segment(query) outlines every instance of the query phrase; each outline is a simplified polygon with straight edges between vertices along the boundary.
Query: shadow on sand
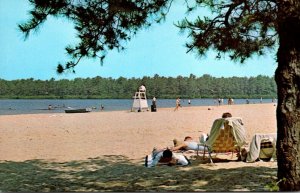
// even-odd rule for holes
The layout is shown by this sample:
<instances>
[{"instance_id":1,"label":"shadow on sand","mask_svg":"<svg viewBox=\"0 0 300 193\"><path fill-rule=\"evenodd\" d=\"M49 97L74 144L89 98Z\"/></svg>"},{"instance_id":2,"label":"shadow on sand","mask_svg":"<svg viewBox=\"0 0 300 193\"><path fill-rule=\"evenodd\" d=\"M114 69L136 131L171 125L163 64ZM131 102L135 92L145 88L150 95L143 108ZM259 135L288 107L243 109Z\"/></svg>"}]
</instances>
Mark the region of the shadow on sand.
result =
<instances>
[{"instance_id":1,"label":"shadow on sand","mask_svg":"<svg viewBox=\"0 0 300 193\"><path fill-rule=\"evenodd\" d=\"M104 156L82 161L60 162L55 162L40 160L32 160L21 162L6 161L0 162L0 191L5 192L9 191L16 192L30 192L37 191L41 192L48 191L54 192L73 191L112 191L116 192L123 191L221 191L266 191L265 186L273 181L276 175L276 168L253 166L248 166L231 169L212 169L205 163L194 160L191 166L183 167L173 167L163 166L152 168L145 168L142 163L135 163L123 156Z\"/></svg>"}]
</instances>

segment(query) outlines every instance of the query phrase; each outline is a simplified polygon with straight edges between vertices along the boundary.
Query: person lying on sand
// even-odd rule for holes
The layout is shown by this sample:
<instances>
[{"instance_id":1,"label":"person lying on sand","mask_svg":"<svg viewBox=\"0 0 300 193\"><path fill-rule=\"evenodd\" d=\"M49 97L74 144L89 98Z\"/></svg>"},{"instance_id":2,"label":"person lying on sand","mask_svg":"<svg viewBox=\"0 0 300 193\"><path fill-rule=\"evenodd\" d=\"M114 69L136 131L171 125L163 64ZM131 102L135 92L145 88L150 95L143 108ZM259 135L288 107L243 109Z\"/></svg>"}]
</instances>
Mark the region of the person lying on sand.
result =
<instances>
[{"instance_id":1,"label":"person lying on sand","mask_svg":"<svg viewBox=\"0 0 300 193\"><path fill-rule=\"evenodd\" d=\"M169 165L167 166L178 165L185 166L190 164L190 162L187 158L187 157L181 154L177 154L173 152L169 149L168 148L164 149L158 150L154 148L152 152L152 154L146 156L145 159L145 166L148 167L153 167L157 165Z\"/></svg>"},{"instance_id":2,"label":"person lying on sand","mask_svg":"<svg viewBox=\"0 0 300 193\"><path fill-rule=\"evenodd\" d=\"M174 147L170 149L171 151L186 150L205 151L203 150L208 151L207 147L206 147L203 145L199 144L199 142L195 141L192 137L188 136L186 136L183 142L180 142L176 139L173 140L174 146ZM202 134L200 138L200 141L206 141L208 135Z\"/></svg>"}]
</instances>

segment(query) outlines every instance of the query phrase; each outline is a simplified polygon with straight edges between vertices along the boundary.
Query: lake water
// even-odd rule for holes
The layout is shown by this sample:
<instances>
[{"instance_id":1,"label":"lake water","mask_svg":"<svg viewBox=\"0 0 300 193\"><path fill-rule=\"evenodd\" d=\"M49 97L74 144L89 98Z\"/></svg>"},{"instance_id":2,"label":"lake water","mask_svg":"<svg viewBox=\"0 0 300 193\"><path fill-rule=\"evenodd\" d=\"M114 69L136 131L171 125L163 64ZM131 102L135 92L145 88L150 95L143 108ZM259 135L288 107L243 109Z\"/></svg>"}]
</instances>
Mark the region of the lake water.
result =
<instances>
[{"instance_id":1,"label":"lake water","mask_svg":"<svg viewBox=\"0 0 300 193\"><path fill-rule=\"evenodd\" d=\"M19 114L27 114L50 113L64 113L64 110L69 107L76 108L81 108L94 107L93 111L100 111L101 103L104 107L104 111L129 110L132 108L133 99L29 99L0 99L0 115ZM191 106L205 106L216 105L215 99L191 99ZM157 108L175 107L175 99L157 99ZM243 99L234 99L234 104L245 104L247 100ZM189 106L187 99L181 99L181 106ZM260 103L260 99L249 99L250 103ZM263 99L261 103L272 103L272 99ZM48 105L50 105L54 108L52 110L48 110ZM149 108L152 102L150 98L148 101ZM227 104L227 99L225 99L223 103Z\"/></svg>"}]
</instances>

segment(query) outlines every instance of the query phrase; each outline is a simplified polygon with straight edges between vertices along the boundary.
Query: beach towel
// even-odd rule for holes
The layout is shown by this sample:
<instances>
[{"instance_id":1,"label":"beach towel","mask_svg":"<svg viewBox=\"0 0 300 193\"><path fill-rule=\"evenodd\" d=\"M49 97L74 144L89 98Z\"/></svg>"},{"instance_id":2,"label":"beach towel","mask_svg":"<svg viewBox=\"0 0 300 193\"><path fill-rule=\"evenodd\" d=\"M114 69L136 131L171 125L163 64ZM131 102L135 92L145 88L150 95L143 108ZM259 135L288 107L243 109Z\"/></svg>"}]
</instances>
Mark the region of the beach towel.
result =
<instances>
[{"instance_id":1,"label":"beach towel","mask_svg":"<svg viewBox=\"0 0 300 193\"><path fill-rule=\"evenodd\" d=\"M247 154L246 162L254 162L258 159L276 158L276 148L277 134L275 133L272 133L268 134L255 134L252 139L249 150Z\"/></svg>"}]
</instances>

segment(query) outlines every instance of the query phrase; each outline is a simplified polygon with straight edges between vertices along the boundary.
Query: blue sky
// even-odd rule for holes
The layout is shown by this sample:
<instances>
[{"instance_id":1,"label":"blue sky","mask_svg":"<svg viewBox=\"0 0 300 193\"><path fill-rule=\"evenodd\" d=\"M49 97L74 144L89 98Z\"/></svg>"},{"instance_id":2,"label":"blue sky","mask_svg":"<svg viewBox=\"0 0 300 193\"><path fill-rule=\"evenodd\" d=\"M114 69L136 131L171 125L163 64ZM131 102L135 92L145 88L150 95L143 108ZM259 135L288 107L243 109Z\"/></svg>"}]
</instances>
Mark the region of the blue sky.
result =
<instances>
[{"instance_id":1,"label":"blue sky","mask_svg":"<svg viewBox=\"0 0 300 193\"><path fill-rule=\"evenodd\" d=\"M0 78L8 80L31 78L45 80L52 78L59 79L73 79L79 77L83 78L99 76L117 78L121 76L126 78L158 75L167 77L186 76L193 74L199 77L206 73L216 77L230 77L235 76L242 77L247 76L247 77L260 75L273 76L277 66L275 58L275 51L267 56L250 58L245 64L232 62L227 59L215 60L214 53L210 52L206 57L199 58L193 53L186 53L187 49L183 46L187 40L185 34L180 34L178 29L172 24L175 23L184 17L185 9L179 0L172 7L166 21L161 24L155 24L151 28L140 31L131 41L125 44L126 50L120 53L115 51L109 52L106 58L103 66L101 66L99 61L94 59L84 60L75 68L76 74L71 73L60 75L56 74L56 67L59 62L63 63L69 59L65 52L65 47L69 44L76 42L75 31L72 24L66 20L51 18L44 23L37 33L32 34L25 42L22 33L18 31L17 24L26 21L29 17L27 14L30 8L27 0L0 0Z\"/></svg>"}]
</instances>

